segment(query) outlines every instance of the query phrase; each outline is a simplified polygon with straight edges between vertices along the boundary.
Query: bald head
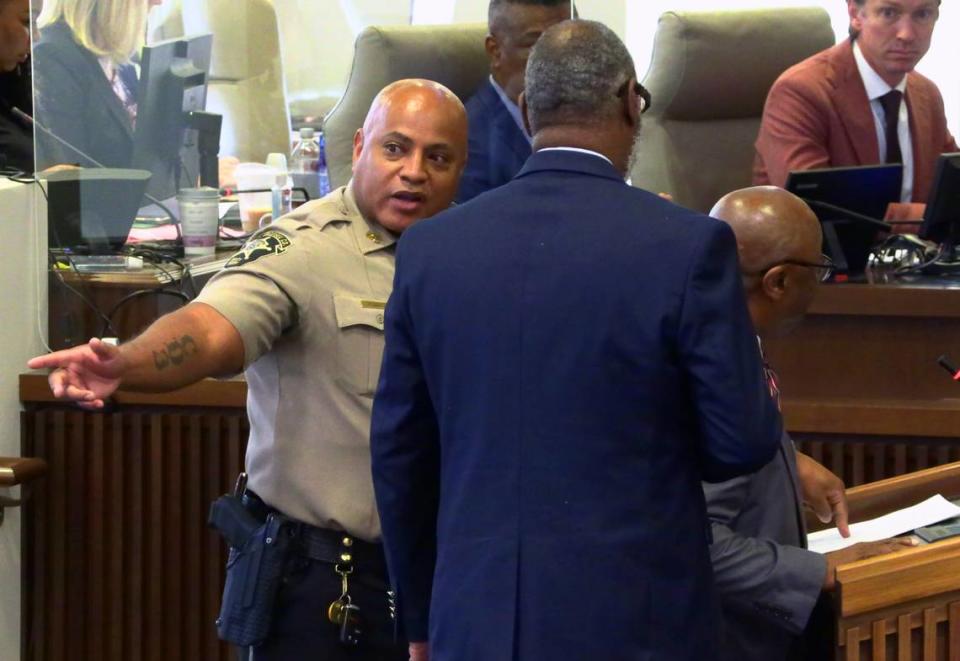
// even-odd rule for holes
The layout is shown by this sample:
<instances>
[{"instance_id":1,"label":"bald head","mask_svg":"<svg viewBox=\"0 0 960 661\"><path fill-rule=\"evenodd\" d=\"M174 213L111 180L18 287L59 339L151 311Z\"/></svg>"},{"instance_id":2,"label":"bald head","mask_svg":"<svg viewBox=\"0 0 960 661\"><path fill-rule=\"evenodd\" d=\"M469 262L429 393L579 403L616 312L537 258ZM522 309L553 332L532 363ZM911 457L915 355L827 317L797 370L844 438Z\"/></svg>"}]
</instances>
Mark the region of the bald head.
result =
<instances>
[{"instance_id":1,"label":"bald head","mask_svg":"<svg viewBox=\"0 0 960 661\"><path fill-rule=\"evenodd\" d=\"M391 232L400 233L412 223L435 214L449 206L455 196L467 155L467 120L463 104L450 90L436 82L418 79L406 79L389 84L375 97L362 128L356 132L354 140L352 189L359 209L366 219L379 223Z\"/></svg>"},{"instance_id":2,"label":"bald head","mask_svg":"<svg viewBox=\"0 0 960 661\"><path fill-rule=\"evenodd\" d=\"M822 235L817 217L803 201L785 190L770 186L743 189L730 193L719 200L709 214L730 225L736 236L741 269L747 291L748 307L757 333L762 336L782 335L798 325L812 301L818 281L814 265L822 263L821 249Z\"/></svg>"},{"instance_id":3,"label":"bald head","mask_svg":"<svg viewBox=\"0 0 960 661\"><path fill-rule=\"evenodd\" d=\"M744 273L754 273L786 259L797 258L799 254L809 252L811 247L819 254L821 231L817 217L804 202L791 193L773 186L762 186L738 190L726 195L717 202L709 214L729 224L736 235L741 268Z\"/></svg>"},{"instance_id":4,"label":"bald head","mask_svg":"<svg viewBox=\"0 0 960 661\"><path fill-rule=\"evenodd\" d=\"M381 120L383 114L395 108L408 107L416 110L438 115L449 114L454 121L459 117L466 128L466 112L463 104L457 96L444 85L427 79L402 79L389 84L380 91L374 99L366 116L363 127L364 131L368 131L373 122Z\"/></svg>"}]
</instances>

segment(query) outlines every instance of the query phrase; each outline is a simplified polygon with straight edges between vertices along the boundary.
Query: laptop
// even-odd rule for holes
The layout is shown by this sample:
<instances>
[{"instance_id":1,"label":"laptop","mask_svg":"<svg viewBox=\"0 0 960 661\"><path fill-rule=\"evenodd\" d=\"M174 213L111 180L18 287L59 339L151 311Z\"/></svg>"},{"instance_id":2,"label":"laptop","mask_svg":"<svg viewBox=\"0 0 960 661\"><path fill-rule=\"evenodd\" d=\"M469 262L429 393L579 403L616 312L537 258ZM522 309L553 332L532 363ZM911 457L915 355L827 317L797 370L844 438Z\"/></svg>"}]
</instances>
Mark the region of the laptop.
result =
<instances>
[{"instance_id":1,"label":"laptop","mask_svg":"<svg viewBox=\"0 0 960 661\"><path fill-rule=\"evenodd\" d=\"M870 252L881 232L890 231L891 226L883 221L888 205L900 200L903 168L899 163L878 165L829 168L790 172L786 184L786 189L806 201L819 218L824 234L824 251L836 265L838 272L849 274L862 273L866 266Z\"/></svg>"},{"instance_id":2,"label":"laptop","mask_svg":"<svg viewBox=\"0 0 960 661\"><path fill-rule=\"evenodd\" d=\"M48 201L48 244L50 248L80 254L113 255L123 248L135 219L147 186L151 173L145 170L102 168L86 168L59 171L40 176L46 185Z\"/></svg>"}]
</instances>

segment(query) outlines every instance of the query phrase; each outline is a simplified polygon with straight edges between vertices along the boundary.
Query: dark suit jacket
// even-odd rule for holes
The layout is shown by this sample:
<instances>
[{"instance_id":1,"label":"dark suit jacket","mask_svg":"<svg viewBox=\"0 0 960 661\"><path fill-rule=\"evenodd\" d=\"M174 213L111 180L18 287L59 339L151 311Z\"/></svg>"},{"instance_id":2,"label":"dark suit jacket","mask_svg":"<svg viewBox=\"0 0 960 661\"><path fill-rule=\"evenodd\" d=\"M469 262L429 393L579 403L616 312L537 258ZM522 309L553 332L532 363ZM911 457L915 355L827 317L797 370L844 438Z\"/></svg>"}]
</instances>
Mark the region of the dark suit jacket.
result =
<instances>
[{"instance_id":1,"label":"dark suit jacket","mask_svg":"<svg viewBox=\"0 0 960 661\"><path fill-rule=\"evenodd\" d=\"M778 446L781 422L766 388L739 275L734 236L728 226L625 184L621 175L599 156L565 151L536 152L512 182L406 230L398 245L395 288L386 309L386 346L372 424L373 475L389 565L404 627L413 641L429 636L434 661L706 659L716 652L719 615L708 554L709 532L700 480L724 480L766 465Z\"/></svg>"},{"instance_id":2,"label":"dark suit jacket","mask_svg":"<svg viewBox=\"0 0 960 661\"><path fill-rule=\"evenodd\" d=\"M784 186L790 170L875 164L880 161L874 118L854 56L851 41L846 40L809 58L785 71L773 85L767 99L756 145L754 183ZM940 153L957 151L957 145L947 128L942 97L933 82L918 73L908 73L905 97L909 112L914 164L913 200L925 203L929 194L937 157Z\"/></svg>"},{"instance_id":3,"label":"dark suit jacket","mask_svg":"<svg viewBox=\"0 0 960 661\"><path fill-rule=\"evenodd\" d=\"M32 104L32 87L29 74L30 66L27 62L24 73L14 72L0 74L0 167L17 169L25 173L33 173L34 166L33 131L29 123L22 120L11 112L14 106L29 115L33 115Z\"/></svg>"},{"instance_id":4,"label":"dark suit jacket","mask_svg":"<svg viewBox=\"0 0 960 661\"><path fill-rule=\"evenodd\" d=\"M784 432L780 448L772 461L757 472L721 483L703 484L713 536L710 552L723 610L724 638L722 659L732 661L774 661L786 659L792 646L805 627L819 596L826 570L826 562L823 556L806 550L806 537L796 465L796 450L790 437Z\"/></svg>"},{"instance_id":5,"label":"dark suit jacket","mask_svg":"<svg viewBox=\"0 0 960 661\"><path fill-rule=\"evenodd\" d=\"M72 32L65 23L60 22L43 28L39 42L34 49L34 72L37 98L36 119L59 136L107 167L131 167L134 131L128 114L113 90L95 55L82 47L75 41ZM38 167L43 168L58 163L75 163L85 167L93 167L92 163L38 131ZM131 66L121 68L121 75L129 88L136 90L136 74Z\"/></svg>"},{"instance_id":6,"label":"dark suit jacket","mask_svg":"<svg viewBox=\"0 0 960 661\"><path fill-rule=\"evenodd\" d=\"M457 201L464 202L486 191L504 184L512 179L520 170L531 153L530 143L502 102L492 84L488 80L469 100L466 105L469 131L469 152L467 165L461 179Z\"/></svg>"}]
</instances>

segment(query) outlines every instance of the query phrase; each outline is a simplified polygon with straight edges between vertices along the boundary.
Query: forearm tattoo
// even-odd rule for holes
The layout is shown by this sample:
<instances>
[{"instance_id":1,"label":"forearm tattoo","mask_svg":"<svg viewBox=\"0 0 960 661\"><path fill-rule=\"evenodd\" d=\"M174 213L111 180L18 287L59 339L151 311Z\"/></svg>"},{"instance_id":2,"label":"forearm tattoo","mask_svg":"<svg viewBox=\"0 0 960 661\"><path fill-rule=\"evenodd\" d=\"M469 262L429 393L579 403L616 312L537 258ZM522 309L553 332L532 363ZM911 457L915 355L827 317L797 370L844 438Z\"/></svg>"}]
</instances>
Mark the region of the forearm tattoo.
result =
<instances>
[{"instance_id":1,"label":"forearm tattoo","mask_svg":"<svg viewBox=\"0 0 960 661\"><path fill-rule=\"evenodd\" d=\"M172 366L176 367L182 365L186 359L198 351L198 347L194 339L189 335L183 335L181 338L173 340L166 344L162 349L153 351L154 364L158 371L162 371Z\"/></svg>"}]
</instances>

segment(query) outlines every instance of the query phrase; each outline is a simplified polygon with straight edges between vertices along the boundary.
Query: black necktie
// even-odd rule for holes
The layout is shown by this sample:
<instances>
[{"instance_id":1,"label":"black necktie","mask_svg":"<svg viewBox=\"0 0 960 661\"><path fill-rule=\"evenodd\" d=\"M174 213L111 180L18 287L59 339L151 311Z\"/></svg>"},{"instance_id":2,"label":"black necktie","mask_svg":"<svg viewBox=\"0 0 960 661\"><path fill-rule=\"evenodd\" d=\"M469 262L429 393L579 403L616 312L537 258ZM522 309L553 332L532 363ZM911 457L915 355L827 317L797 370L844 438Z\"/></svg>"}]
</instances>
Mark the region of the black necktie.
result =
<instances>
[{"instance_id":1,"label":"black necktie","mask_svg":"<svg viewBox=\"0 0 960 661\"><path fill-rule=\"evenodd\" d=\"M898 124L900 107L903 94L897 90L892 90L880 97L879 100L884 110L884 115L885 133L887 150L885 163L902 163L902 158L898 135Z\"/></svg>"}]
</instances>

